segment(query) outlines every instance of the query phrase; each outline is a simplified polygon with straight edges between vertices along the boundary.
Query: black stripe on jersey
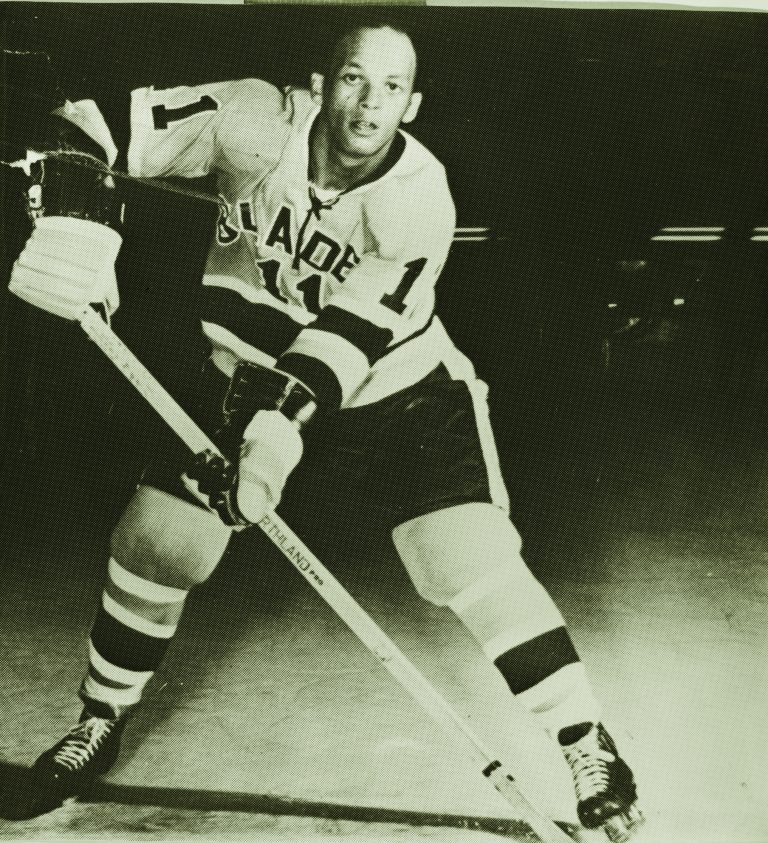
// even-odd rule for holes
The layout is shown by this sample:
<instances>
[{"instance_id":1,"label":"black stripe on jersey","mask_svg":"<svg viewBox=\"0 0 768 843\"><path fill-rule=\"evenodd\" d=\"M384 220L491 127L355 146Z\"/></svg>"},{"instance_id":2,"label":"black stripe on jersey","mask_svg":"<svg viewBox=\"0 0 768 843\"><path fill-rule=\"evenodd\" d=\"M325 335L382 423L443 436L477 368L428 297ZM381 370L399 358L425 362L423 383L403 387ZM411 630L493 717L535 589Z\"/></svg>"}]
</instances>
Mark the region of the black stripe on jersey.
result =
<instances>
[{"instance_id":1,"label":"black stripe on jersey","mask_svg":"<svg viewBox=\"0 0 768 843\"><path fill-rule=\"evenodd\" d=\"M301 353L289 352L280 358L276 364L276 368L297 378L313 392L317 400L318 406L324 410L337 410L340 406L342 398L342 390L337 376L330 367L318 359Z\"/></svg>"},{"instance_id":2,"label":"black stripe on jersey","mask_svg":"<svg viewBox=\"0 0 768 843\"><path fill-rule=\"evenodd\" d=\"M97 652L108 662L114 666L138 672L153 671L158 668L170 643L171 638L159 638L136 631L119 622L100 607L91 634L91 641Z\"/></svg>"},{"instance_id":3,"label":"black stripe on jersey","mask_svg":"<svg viewBox=\"0 0 768 843\"><path fill-rule=\"evenodd\" d=\"M251 303L235 291L211 285L203 285L200 314L202 320L218 325L228 330L241 340L275 358L279 357L294 341L304 326L297 323L283 312L264 303Z\"/></svg>"},{"instance_id":4,"label":"black stripe on jersey","mask_svg":"<svg viewBox=\"0 0 768 843\"><path fill-rule=\"evenodd\" d=\"M375 325L365 319L333 305L327 305L321 312L311 327L315 329L333 333L347 340L363 352L371 366L383 356L393 337L393 331Z\"/></svg>"},{"instance_id":5,"label":"black stripe on jersey","mask_svg":"<svg viewBox=\"0 0 768 843\"><path fill-rule=\"evenodd\" d=\"M519 694L533 687L565 666L581 661L565 627L558 627L513 648L495 659L495 664L514 694Z\"/></svg>"}]
</instances>

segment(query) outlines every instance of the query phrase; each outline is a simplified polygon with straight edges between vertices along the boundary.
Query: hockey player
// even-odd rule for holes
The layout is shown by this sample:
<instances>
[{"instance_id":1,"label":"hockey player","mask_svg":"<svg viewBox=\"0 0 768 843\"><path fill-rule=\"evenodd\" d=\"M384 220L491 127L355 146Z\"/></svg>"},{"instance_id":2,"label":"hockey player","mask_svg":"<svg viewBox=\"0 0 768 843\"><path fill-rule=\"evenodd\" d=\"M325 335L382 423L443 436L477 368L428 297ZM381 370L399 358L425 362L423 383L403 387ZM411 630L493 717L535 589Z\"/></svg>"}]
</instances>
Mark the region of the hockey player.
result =
<instances>
[{"instance_id":1,"label":"hockey player","mask_svg":"<svg viewBox=\"0 0 768 843\"><path fill-rule=\"evenodd\" d=\"M223 207L204 278L202 325L212 350L200 388L200 421L230 461L202 454L190 464L181 447L148 469L113 534L104 595L89 641L90 663L80 693L85 706L79 723L33 765L34 813L50 810L109 769L117 757L121 731L173 637L189 590L212 574L234 530L255 523L303 478L322 477L389 533L419 595L456 613L504 677L511 690L560 744L573 773L581 822L619 837L639 819L633 777L601 722L601 713L559 610L521 558L521 539L512 523L488 418L485 387L435 316L435 285L451 245L456 215L443 167L417 140L399 127L415 119L422 96L414 90L416 55L409 35L387 25L358 27L339 40L323 73L312 75L311 90L280 90L257 79L132 93L129 172L140 177L217 175ZM10 285L17 294L56 313L91 302L116 307L114 261L121 242L112 215L83 207L46 204L43 214L14 268ZM93 101L66 103L54 116L68 130L68 143L112 163L117 149ZM355 451L354 467L339 454Z\"/></svg>"}]
</instances>

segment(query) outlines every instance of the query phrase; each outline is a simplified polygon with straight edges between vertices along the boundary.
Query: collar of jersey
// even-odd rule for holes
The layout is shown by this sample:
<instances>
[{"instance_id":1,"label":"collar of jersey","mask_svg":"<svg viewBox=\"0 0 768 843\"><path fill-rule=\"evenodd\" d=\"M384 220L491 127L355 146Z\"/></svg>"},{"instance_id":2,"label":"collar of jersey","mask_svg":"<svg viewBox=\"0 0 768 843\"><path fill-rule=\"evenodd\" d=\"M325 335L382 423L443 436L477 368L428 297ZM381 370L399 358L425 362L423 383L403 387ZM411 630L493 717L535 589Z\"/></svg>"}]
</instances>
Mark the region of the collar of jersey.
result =
<instances>
[{"instance_id":1,"label":"collar of jersey","mask_svg":"<svg viewBox=\"0 0 768 843\"><path fill-rule=\"evenodd\" d=\"M406 176L419 170L423 164L421 152L421 143L400 128L398 132L403 138L405 143L401 154L398 159L386 172L371 180L366 180L339 193L339 197L354 193L360 193L372 188L393 177ZM314 105L307 115L297 139L300 146L303 171L307 176L308 184L312 184L308 177L309 147L309 137L312 126L320 111L320 105Z\"/></svg>"}]
</instances>

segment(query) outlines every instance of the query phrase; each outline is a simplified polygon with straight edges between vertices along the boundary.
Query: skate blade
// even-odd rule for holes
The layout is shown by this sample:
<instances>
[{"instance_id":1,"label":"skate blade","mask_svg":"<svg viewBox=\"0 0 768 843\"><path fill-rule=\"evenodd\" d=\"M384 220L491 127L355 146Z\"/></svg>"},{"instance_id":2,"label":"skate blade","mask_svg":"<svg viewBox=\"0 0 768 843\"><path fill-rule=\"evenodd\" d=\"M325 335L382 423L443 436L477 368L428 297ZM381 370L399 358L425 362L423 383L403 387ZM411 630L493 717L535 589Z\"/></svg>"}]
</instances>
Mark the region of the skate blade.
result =
<instances>
[{"instance_id":1,"label":"skate blade","mask_svg":"<svg viewBox=\"0 0 768 843\"><path fill-rule=\"evenodd\" d=\"M615 816L608 820L602 827L609 840L613 843L627 843L633 835L637 832L644 822L644 817L637 807L633 804L627 812Z\"/></svg>"},{"instance_id":2,"label":"skate blade","mask_svg":"<svg viewBox=\"0 0 768 843\"><path fill-rule=\"evenodd\" d=\"M569 826L566 830L570 837L577 843L606 843L606 835L602 829L589 829L582 826Z\"/></svg>"}]
</instances>

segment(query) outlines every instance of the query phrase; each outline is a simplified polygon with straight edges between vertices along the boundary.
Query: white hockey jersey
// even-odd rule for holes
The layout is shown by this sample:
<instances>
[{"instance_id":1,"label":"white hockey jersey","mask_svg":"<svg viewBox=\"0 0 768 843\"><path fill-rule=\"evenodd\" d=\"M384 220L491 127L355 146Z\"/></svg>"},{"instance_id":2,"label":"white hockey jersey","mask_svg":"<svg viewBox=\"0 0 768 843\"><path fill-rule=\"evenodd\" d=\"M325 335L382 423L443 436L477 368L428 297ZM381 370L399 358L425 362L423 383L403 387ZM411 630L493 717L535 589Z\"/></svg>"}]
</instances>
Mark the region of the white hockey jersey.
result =
<instances>
[{"instance_id":1,"label":"white hockey jersey","mask_svg":"<svg viewBox=\"0 0 768 843\"><path fill-rule=\"evenodd\" d=\"M203 329L213 345L213 361L228 375L240 358L279 367L304 380L327 404L344 408L370 403L414 383L443 361L455 378L473 377L471 364L456 350L435 314L435 283L446 260L455 228L455 211L443 167L414 137L399 131L387 160L369 179L340 194L320 190L309 181L309 136L318 108L306 90L281 91L262 80L247 80L161 90L143 88L132 93L129 171L139 177L216 175L223 205L203 280Z\"/></svg>"}]
</instances>

